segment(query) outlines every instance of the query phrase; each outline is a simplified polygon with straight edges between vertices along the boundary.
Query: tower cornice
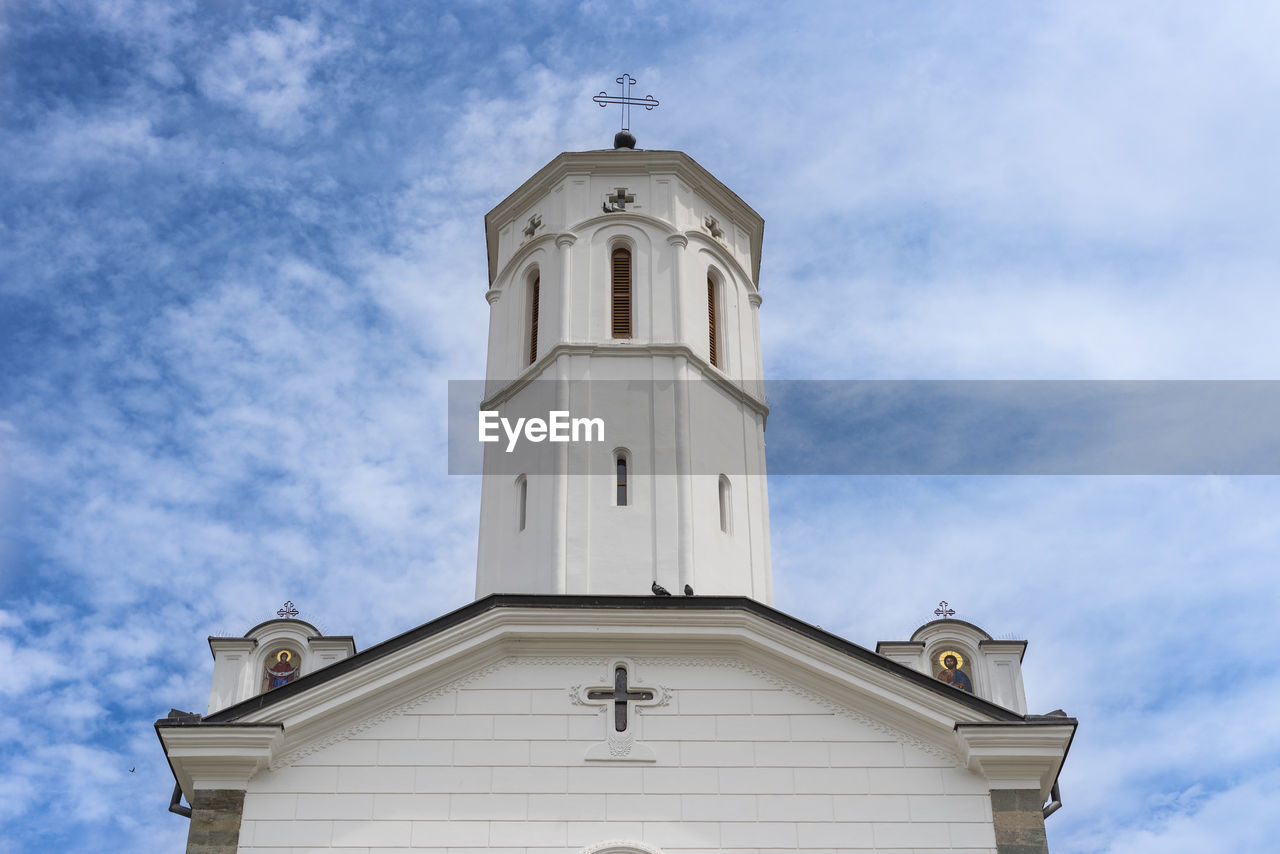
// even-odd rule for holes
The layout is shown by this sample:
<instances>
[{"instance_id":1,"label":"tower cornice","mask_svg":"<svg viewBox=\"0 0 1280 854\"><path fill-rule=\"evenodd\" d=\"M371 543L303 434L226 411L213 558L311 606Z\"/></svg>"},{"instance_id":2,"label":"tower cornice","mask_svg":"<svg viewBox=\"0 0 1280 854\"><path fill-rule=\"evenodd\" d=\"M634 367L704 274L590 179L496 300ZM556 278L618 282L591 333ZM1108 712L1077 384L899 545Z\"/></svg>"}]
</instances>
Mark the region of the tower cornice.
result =
<instances>
[{"instance_id":1,"label":"tower cornice","mask_svg":"<svg viewBox=\"0 0 1280 854\"><path fill-rule=\"evenodd\" d=\"M572 224L566 232L540 235L529 240L519 247L492 277L490 281L491 286L507 277L509 271L526 263L529 256L539 248L552 243L558 247L571 246L579 239L574 233L604 223L632 222L652 225L668 232L666 239L669 245L686 248L691 242L714 253L721 264L733 267L757 289L749 297L757 307L763 301L758 299L758 284L727 249L700 231L695 230L681 231L663 219L649 215L627 211L594 216ZM492 286L485 296L492 304L497 298L490 298L489 294L495 292Z\"/></svg>"},{"instance_id":2,"label":"tower cornice","mask_svg":"<svg viewBox=\"0 0 1280 854\"><path fill-rule=\"evenodd\" d=\"M516 216L537 199L547 194L568 177L577 174L606 175L633 175L637 173L671 174L695 188L736 220L747 232L751 249L750 281L758 288L764 220L756 211L691 157L681 151L617 150L563 152L547 164L485 215L490 286L499 277L497 232L499 224Z\"/></svg>"},{"instance_id":3,"label":"tower cornice","mask_svg":"<svg viewBox=\"0 0 1280 854\"><path fill-rule=\"evenodd\" d=\"M497 409L529 384L538 380L543 376L545 369L554 364L560 355L603 354L641 357L660 356L681 356L700 369L704 379L723 389L733 398L752 408L766 419L770 409L764 398L763 389L757 394L750 391L745 385L732 381L710 365L706 359L686 345L675 343L618 344L571 343L556 345L544 354L517 379L505 383L501 389L481 402L480 408L487 410Z\"/></svg>"}]
</instances>

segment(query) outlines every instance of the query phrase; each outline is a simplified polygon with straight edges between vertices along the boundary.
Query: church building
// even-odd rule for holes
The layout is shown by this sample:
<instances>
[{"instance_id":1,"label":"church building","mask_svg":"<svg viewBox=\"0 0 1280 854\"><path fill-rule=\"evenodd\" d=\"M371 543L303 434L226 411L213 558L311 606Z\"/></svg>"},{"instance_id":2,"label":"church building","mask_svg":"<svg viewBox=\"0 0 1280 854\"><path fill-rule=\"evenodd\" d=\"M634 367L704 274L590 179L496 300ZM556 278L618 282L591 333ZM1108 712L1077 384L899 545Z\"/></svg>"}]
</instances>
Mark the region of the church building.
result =
<instances>
[{"instance_id":1,"label":"church building","mask_svg":"<svg viewBox=\"0 0 1280 854\"><path fill-rule=\"evenodd\" d=\"M287 603L274 618L235 638L212 637L213 682L206 714L172 712L155 727L176 779L171 809L190 818L188 854L427 851L454 854L700 854L704 852L962 852L969 854L1046 854L1044 818L1058 806L1057 779L1077 723L1062 713L1028 714L1021 673L1025 641L997 640L940 605L938 619L872 651L774 609L764 443L766 419L759 328L762 217L684 152L638 150L625 132L610 150L563 153L551 161L486 215L490 319L487 372L477 435L484 435L485 415L581 414L583 435L542 442L527 420L522 440L485 443L475 602L358 653L351 637L322 636Z\"/></svg>"}]
</instances>

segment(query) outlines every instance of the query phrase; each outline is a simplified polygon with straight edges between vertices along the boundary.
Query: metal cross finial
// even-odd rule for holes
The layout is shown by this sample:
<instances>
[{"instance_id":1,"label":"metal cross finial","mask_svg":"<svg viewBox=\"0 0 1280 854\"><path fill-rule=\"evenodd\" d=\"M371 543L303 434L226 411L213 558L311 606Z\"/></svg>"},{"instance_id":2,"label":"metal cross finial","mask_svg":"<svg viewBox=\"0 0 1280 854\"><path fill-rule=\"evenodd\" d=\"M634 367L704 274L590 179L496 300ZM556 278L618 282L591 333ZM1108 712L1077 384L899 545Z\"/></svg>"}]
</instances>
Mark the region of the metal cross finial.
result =
<instances>
[{"instance_id":1,"label":"metal cross finial","mask_svg":"<svg viewBox=\"0 0 1280 854\"><path fill-rule=\"evenodd\" d=\"M647 110L651 110L660 104L652 95L647 95L643 99L630 97L630 87L637 82L631 75L625 73L614 81L622 86L622 96L610 96L603 90L591 99L603 108L610 104L618 104L622 106L621 121L621 130L615 137L615 148L634 148L635 140L629 129L631 105L642 106Z\"/></svg>"},{"instance_id":2,"label":"metal cross finial","mask_svg":"<svg viewBox=\"0 0 1280 854\"><path fill-rule=\"evenodd\" d=\"M946 599L939 602L939 607L935 609L934 614L944 619L948 618L956 613L955 610L950 608Z\"/></svg>"},{"instance_id":3,"label":"metal cross finial","mask_svg":"<svg viewBox=\"0 0 1280 854\"><path fill-rule=\"evenodd\" d=\"M290 599L285 602L283 607L277 611L278 616L288 619L293 619L297 617L300 612L296 608Z\"/></svg>"}]
</instances>

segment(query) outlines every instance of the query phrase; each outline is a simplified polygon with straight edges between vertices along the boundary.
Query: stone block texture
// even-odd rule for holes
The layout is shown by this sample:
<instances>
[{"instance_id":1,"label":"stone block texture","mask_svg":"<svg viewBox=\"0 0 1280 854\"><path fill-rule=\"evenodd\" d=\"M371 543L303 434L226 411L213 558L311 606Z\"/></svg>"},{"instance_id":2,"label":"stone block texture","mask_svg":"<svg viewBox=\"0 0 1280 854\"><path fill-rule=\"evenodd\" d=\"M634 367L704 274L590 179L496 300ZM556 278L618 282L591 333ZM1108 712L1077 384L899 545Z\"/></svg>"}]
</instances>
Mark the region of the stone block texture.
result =
<instances>
[{"instance_id":1,"label":"stone block texture","mask_svg":"<svg viewBox=\"0 0 1280 854\"><path fill-rule=\"evenodd\" d=\"M1012 793L1014 810L990 796L985 781L943 750L927 748L889 725L805 693L752 666L710 659L635 659L634 681L666 690L669 702L640 711L634 723L636 741L652 749L653 761L587 759L588 750L605 740L613 711L574 702L574 686L608 684L612 659L515 658L327 740L321 748L285 759L285 765L250 780L239 852L335 850L350 852L431 851L454 854L506 851L528 854L569 854L608 840L632 840L662 849L665 854L741 851L1024 853L1043 849L997 847L997 831L1016 833L1020 845L1034 836L1023 793ZM1010 823L993 822L993 805Z\"/></svg>"},{"instance_id":2,"label":"stone block texture","mask_svg":"<svg viewBox=\"0 0 1280 854\"><path fill-rule=\"evenodd\" d=\"M1037 790L994 789L990 793L998 854L1048 854L1048 850L1040 796Z\"/></svg>"},{"instance_id":3,"label":"stone block texture","mask_svg":"<svg viewBox=\"0 0 1280 854\"><path fill-rule=\"evenodd\" d=\"M237 854L245 793L239 790L216 789L212 790L196 790L191 799L191 815L186 854Z\"/></svg>"}]
</instances>

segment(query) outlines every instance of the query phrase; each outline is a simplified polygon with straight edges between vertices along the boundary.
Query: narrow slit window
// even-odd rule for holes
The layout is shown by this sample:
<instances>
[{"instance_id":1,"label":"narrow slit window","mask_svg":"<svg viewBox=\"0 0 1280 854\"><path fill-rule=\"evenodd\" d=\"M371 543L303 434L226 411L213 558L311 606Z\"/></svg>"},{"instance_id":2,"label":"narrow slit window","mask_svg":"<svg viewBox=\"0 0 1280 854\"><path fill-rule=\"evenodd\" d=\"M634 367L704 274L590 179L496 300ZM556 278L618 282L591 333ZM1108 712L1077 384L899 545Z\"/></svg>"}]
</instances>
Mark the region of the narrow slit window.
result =
<instances>
[{"instance_id":1,"label":"narrow slit window","mask_svg":"<svg viewBox=\"0 0 1280 854\"><path fill-rule=\"evenodd\" d=\"M522 476L518 481L517 486L517 513L518 531L522 531L526 529L527 511L527 479Z\"/></svg>"},{"instance_id":2,"label":"narrow slit window","mask_svg":"<svg viewBox=\"0 0 1280 854\"><path fill-rule=\"evenodd\" d=\"M708 275L707 285L708 321L710 362L713 366L720 367L717 342L718 323L716 301L716 290L714 280Z\"/></svg>"},{"instance_id":3,"label":"narrow slit window","mask_svg":"<svg viewBox=\"0 0 1280 854\"><path fill-rule=\"evenodd\" d=\"M612 338L632 338L632 267L630 250L623 248L613 250L611 257L611 318Z\"/></svg>"},{"instance_id":4,"label":"narrow slit window","mask_svg":"<svg viewBox=\"0 0 1280 854\"><path fill-rule=\"evenodd\" d=\"M531 283L530 290L530 311L528 365L532 365L537 360L538 344L540 278L535 276Z\"/></svg>"},{"instance_id":5,"label":"narrow slit window","mask_svg":"<svg viewBox=\"0 0 1280 854\"><path fill-rule=\"evenodd\" d=\"M628 462L625 455L619 454L616 458L616 502L617 506L627 506L628 502Z\"/></svg>"},{"instance_id":6,"label":"narrow slit window","mask_svg":"<svg viewBox=\"0 0 1280 854\"><path fill-rule=\"evenodd\" d=\"M721 475L719 479L719 506L720 528L722 532L729 533L730 529L731 516L730 493L730 484L727 476Z\"/></svg>"}]
</instances>

